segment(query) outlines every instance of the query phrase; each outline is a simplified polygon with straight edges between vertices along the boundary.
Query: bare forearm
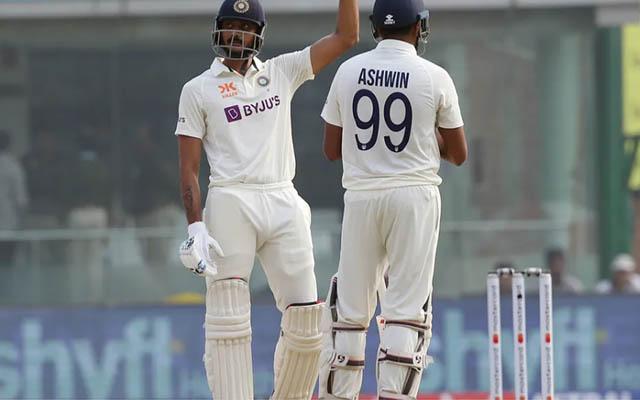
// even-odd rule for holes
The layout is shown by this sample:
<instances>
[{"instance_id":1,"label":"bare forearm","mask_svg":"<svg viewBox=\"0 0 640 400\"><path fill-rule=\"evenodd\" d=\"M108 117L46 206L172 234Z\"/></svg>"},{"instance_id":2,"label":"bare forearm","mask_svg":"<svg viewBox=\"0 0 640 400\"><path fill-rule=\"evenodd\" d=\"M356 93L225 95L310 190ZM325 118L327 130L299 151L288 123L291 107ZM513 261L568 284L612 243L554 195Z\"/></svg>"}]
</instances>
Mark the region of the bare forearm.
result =
<instances>
[{"instance_id":1,"label":"bare forearm","mask_svg":"<svg viewBox=\"0 0 640 400\"><path fill-rule=\"evenodd\" d=\"M200 166L201 152L202 143L200 139L186 136L178 136L179 158L180 186L182 198L186 216L189 224L202 220L202 215L201 196L198 178Z\"/></svg>"},{"instance_id":2,"label":"bare forearm","mask_svg":"<svg viewBox=\"0 0 640 400\"><path fill-rule=\"evenodd\" d=\"M443 143L440 147L440 153L441 159L456 164L456 163L453 157L449 154L448 153L447 149L446 144Z\"/></svg>"},{"instance_id":3,"label":"bare forearm","mask_svg":"<svg viewBox=\"0 0 640 400\"><path fill-rule=\"evenodd\" d=\"M357 0L340 0L336 33L338 35L345 39L345 42L351 45L355 44L358 40L359 34L359 9Z\"/></svg>"},{"instance_id":4,"label":"bare forearm","mask_svg":"<svg viewBox=\"0 0 640 400\"><path fill-rule=\"evenodd\" d=\"M463 127L453 128L454 129L438 128L436 130L436 135L440 152L441 158L450 162L458 166L462 165L466 161L468 152L467 147L466 140Z\"/></svg>"},{"instance_id":5,"label":"bare forearm","mask_svg":"<svg viewBox=\"0 0 640 400\"><path fill-rule=\"evenodd\" d=\"M316 42L311 47L311 61L314 74L317 74L328 65L334 61L358 42L359 36L359 25L358 0L340 0L336 31L333 33L324 37Z\"/></svg>"},{"instance_id":6,"label":"bare forearm","mask_svg":"<svg viewBox=\"0 0 640 400\"><path fill-rule=\"evenodd\" d=\"M454 164L458 164L454 157L451 156L448 151L446 143L440 132L436 130L438 139L438 143L441 159L442 159Z\"/></svg>"},{"instance_id":7,"label":"bare forearm","mask_svg":"<svg viewBox=\"0 0 640 400\"><path fill-rule=\"evenodd\" d=\"M202 220L202 216L201 195L197 175L188 172L181 174L181 192L183 204L188 223L190 224Z\"/></svg>"},{"instance_id":8,"label":"bare forearm","mask_svg":"<svg viewBox=\"0 0 640 400\"><path fill-rule=\"evenodd\" d=\"M325 130L324 141L323 146L325 155L330 161L334 161L342 159L342 135L343 129L341 127L327 123L325 125Z\"/></svg>"}]
</instances>

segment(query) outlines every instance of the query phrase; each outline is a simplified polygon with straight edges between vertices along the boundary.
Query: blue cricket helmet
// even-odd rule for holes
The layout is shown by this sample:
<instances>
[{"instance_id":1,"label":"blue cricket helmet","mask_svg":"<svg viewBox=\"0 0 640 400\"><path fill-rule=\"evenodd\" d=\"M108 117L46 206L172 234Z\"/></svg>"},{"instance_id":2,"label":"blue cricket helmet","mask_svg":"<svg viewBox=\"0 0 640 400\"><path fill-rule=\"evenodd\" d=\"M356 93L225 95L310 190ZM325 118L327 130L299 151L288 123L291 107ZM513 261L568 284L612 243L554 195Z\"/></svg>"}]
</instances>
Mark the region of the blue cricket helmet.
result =
<instances>
[{"instance_id":1,"label":"blue cricket helmet","mask_svg":"<svg viewBox=\"0 0 640 400\"><path fill-rule=\"evenodd\" d=\"M215 19L212 36L212 46L217 55L227 58L238 59L247 59L258 54L260 51L264 42L264 36L266 28L266 16L263 8L259 0L225 0L220 7L218 14ZM254 23L258 26L258 30L256 34L235 30L227 30L238 35L242 39L244 49L240 54L236 54L228 44L223 43L222 36L222 22L228 19L247 21ZM253 38L253 43L249 44L250 38Z\"/></svg>"},{"instance_id":2,"label":"blue cricket helmet","mask_svg":"<svg viewBox=\"0 0 640 400\"><path fill-rule=\"evenodd\" d=\"M391 30L404 28L414 24L419 21L421 22L420 39L423 43L427 43L429 32L429 12L422 0L376 0L374 5L373 12L370 18L376 40L379 40L379 29Z\"/></svg>"},{"instance_id":3,"label":"blue cricket helmet","mask_svg":"<svg viewBox=\"0 0 640 400\"><path fill-rule=\"evenodd\" d=\"M225 19L233 19L244 20L256 23L261 28L266 25L266 16L262 6L259 0L226 0L222 3L215 21L219 22Z\"/></svg>"}]
</instances>

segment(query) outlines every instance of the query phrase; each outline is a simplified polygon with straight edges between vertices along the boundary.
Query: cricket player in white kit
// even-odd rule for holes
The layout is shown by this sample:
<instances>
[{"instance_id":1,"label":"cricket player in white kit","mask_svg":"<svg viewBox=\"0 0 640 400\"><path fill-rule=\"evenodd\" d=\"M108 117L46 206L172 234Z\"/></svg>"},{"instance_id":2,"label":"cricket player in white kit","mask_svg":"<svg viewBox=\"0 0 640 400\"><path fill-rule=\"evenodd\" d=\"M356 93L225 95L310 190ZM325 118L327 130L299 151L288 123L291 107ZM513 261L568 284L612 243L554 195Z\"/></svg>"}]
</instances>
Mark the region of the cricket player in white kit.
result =
<instances>
[{"instance_id":1,"label":"cricket player in white kit","mask_svg":"<svg viewBox=\"0 0 640 400\"><path fill-rule=\"evenodd\" d=\"M453 81L444 69L420 57L416 49L426 43L429 32L429 14L422 0L377 0L371 17L378 46L373 50L350 59L341 66L335 76L322 116L325 121L325 153L330 160L342 159L344 168L343 185L346 189L340 263L329 292L325 349L321 358L320 399L357 399L361 387L364 362L366 333L377 304L376 289L382 284L387 267L388 285L384 294L380 296L381 314L379 318L381 337L377 362L378 399L416 399L431 337L431 306L434 265L439 232L441 204L438 186L442 181L438 174L441 157L459 166L465 161L467 150L462 118Z\"/></svg>"},{"instance_id":2,"label":"cricket player in white kit","mask_svg":"<svg viewBox=\"0 0 640 400\"><path fill-rule=\"evenodd\" d=\"M182 196L189 224L188 237L179 250L184 267L207 279L205 330L206 338L204 360L209 385L215 400L253 400L249 280L255 256L259 258L279 309L283 313L280 336L274 357L274 400L309 400L317 378L322 337L320 327L322 304L318 303L310 229L310 208L292 186L295 169L291 127L291 101L298 88L357 42L359 23L357 0L340 0L336 31L303 50L287 54L262 62L257 57L264 40L266 17L259 0L224 0L212 29L213 48L218 56L209 69L185 84L181 95L176 133L179 145ZM202 211L198 174L203 146L210 166L210 184L205 207Z\"/></svg>"}]
</instances>

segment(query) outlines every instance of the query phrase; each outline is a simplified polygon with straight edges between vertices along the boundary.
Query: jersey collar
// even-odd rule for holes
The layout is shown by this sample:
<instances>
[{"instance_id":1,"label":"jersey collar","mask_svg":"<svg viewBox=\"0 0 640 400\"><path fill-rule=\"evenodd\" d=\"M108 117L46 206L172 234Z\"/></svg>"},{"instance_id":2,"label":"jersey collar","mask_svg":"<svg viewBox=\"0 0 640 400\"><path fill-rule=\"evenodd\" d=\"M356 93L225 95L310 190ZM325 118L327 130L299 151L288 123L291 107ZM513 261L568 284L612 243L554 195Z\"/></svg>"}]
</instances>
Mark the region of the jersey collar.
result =
<instances>
[{"instance_id":1,"label":"jersey collar","mask_svg":"<svg viewBox=\"0 0 640 400\"><path fill-rule=\"evenodd\" d=\"M385 39L378 43L377 49L391 49L418 55L414 46L404 41L393 39Z\"/></svg>"},{"instance_id":2,"label":"jersey collar","mask_svg":"<svg viewBox=\"0 0 640 400\"><path fill-rule=\"evenodd\" d=\"M210 69L212 73L216 76L220 76L221 74L228 73L233 74L236 73L231 71L226 65L224 65L222 61L223 59L217 56L212 63ZM264 68L264 63L260 60L254 56L252 63L252 68L259 72Z\"/></svg>"}]
</instances>

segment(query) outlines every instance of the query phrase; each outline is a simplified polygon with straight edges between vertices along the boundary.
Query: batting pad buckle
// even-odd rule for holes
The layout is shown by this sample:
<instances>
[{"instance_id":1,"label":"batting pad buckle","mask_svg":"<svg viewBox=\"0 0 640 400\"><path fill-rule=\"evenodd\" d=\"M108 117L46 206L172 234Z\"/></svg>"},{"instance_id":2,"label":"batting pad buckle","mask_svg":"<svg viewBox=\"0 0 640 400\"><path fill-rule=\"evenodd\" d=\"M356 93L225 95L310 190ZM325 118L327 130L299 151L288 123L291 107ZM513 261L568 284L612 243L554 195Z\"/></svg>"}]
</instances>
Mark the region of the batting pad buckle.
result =
<instances>
[{"instance_id":1,"label":"batting pad buckle","mask_svg":"<svg viewBox=\"0 0 640 400\"><path fill-rule=\"evenodd\" d=\"M390 349L379 349L382 356L378 358L378 361L386 361L395 364L415 369L420 370L427 366L431 362L431 358L420 352L407 353L405 352L396 352Z\"/></svg>"},{"instance_id":2,"label":"batting pad buckle","mask_svg":"<svg viewBox=\"0 0 640 400\"><path fill-rule=\"evenodd\" d=\"M348 369L364 369L365 361L362 359L353 358L346 354L334 353L331 360L331 368L333 369L337 368Z\"/></svg>"}]
</instances>

